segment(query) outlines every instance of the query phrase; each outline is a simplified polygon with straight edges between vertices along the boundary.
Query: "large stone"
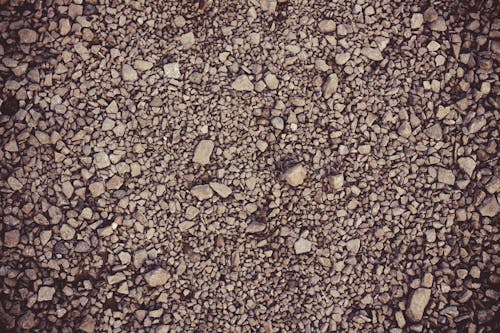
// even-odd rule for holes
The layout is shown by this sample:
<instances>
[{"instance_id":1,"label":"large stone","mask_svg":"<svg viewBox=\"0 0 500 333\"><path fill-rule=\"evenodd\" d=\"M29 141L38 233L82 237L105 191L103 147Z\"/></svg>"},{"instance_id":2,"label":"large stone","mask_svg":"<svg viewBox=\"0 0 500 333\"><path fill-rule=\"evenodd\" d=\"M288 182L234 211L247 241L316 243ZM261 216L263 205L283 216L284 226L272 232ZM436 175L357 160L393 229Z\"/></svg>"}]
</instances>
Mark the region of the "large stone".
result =
<instances>
[{"instance_id":1,"label":"large stone","mask_svg":"<svg viewBox=\"0 0 500 333\"><path fill-rule=\"evenodd\" d=\"M424 21L424 19L423 14L419 13L416 13L412 15L411 20L411 29L419 29L422 25Z\"/></svg>"},{"instance_id":2,"label":"large stone","mask_svg":"<svg viewBox=\"0 0 500 333\"><path fill-rule=\"evenodd\" d=\"M318 27L321 33L328 33L332 32L336 30L336 25L335 21L331 20L323 20L319 22Z\"/></svg>"},{"instance_id":3,"label":"large stone","mask_svg":"<svg viewBox=\"0 0 500 333\"><path fill-rule=\"evenodd\" d=\"M104 152L99 152L94 155L94 163L98 169L103 169L111 165L108 155Z\"/></svg>"},{"instance_id":4,"label":"large stone","mask_svg":"<svg viewBox=\"0 0 500 333\"><path fill-rule=\"evenodd\" d=\"M93 333L95 330L96 320L90 315L86 315L80 324L78 328L82 331L88 333Z\"/></svg>"},{"instance_id":5,"label":"large stone","mask_svg":"<svg viewBox=\"0 0 500 333\"><path fill-rule=\"evenodd\" d=\"M157 268L153 270L147 273L146 273L145 277L144 277L147 284L151 287L155 287L163 285L168 281L168 272L162 268Z\"/></svg>"},{"instance_id":6,"label":"large stone","mask_svg":"<svg viewBox=\"0 0 500 333\"><path fill-rule=\"evenodd\" d=\"M19 244L20 240L20 235L21 237L19 230L14 229L4 233L4 240L3 245L6 247L12 248L17 246Z\"/></svg>"},{"instance_id":7,"label":"large stone","mask_svg":"<svg viewBox=\"0 0 500 333\"><path fill-rule=\"evenodd\" d=\"M251 91L255 88L253 84L250 80L247 75L243 74L243 75L238 76L233 82L231 86L234 90L241 91Z\"/></svg>"},{"instance_id":8,"label":"large stone","mask_svg":"<svg viewBox=\"0 0 500 333\"><path fill-rule=\"evenodd\" d=\"M299 238L294 244L294 249L296 254L301 254L310 252L312 248L312 242L303 238Z\"/></svg>"},{"instance_id":9,"label":"large stone","mask_svg":"<svg viewBox=\"0 0 500 333\"><path fill-rule=\"evenodd\" d=\"M301 165L303 164L298 164L288 169L284 174L285 179L289 185L293 186L295 187L300 185L303 183L307 173L306 169Z\"/></svg>"},{"instance_id":10,"label":"large stone","mask_svg":"<svg viewBox=\"0 0 500 333\"><path fill-rule=\"evenodd\" d=\"M474 171L476 166L476 161L470 157L461 157L463 158L459 158L457 162L458 162L459 167L470 177L472 177Z\"/></svg>"},{"instance_id":11,"label":"large stone","mask_svg":"<svg viewBox=\"0 0 500 333\"><path fill-rule=\"evenodd\" d=\"M194 186L191 190L191 194L197 198L199 200L205 200L209 199L213 196L213 192L210 186L208 185L196 185L198 186Z\"/></svg>"},{"instance_id":12,"label":"large stone","mask_svg":"<svg viewBox=\"0 0 500 333\"><path fill-rule=\"evenodd\" d=\"M38 37L38 36L37 32L31 29L25 28L21 29L20 29L18 33L19 37L21 43L31 44L36 42Z\"/></svg>"},{"instance_id":13,"label":"large stone","mask_svg":"<svg viewBox=\"0 0 500 333\"><path fill-rule=\"evenodd\" d=\"M431 289L425 288L418 288L413 294L410 300L409 305L406 311L406 314L409 320L413 322L418 322L422 320L424 312L426 307L429 302L431 294Z\"/></svg>"},{"instance_id":14,"label":"large stone","mask_svg":"<svg viewBox=\"0 0 500 333\"><path fill-rule=\"evenodd\" d=\"M138 79L138 75L137 72L131 65L127 64L123 64L121 74L122 74L122 78L123 80L133 82L137 80Z\"/></svg>"},{"instance_id":15,"label":"large stone","mask_svg":"<svg viewBox=\"0 0 500 333\"><path fill-rule=\"evenodd\" d=\"M442 139L443 133L442 134L442 129L439 123L437 123L432 126L428 128L425 130L425 134L431 138L438 141Z\"/></svg>"},{"instance_id":16,"label":"large stone","mask_svg":"<svg viewBox=\"0 0 500 333\"><path fill-rule=\"evenodd\" d=\"M39 301L37 302L50 301L53 299L53 295L55 294L55 287L43 286L39 288L37 300Z\"/></svg>"},{"instance_id":17,"label":"large stone","mask_svg":"<svg viewBox=\"0 0 500 333\"><path fill-rule=\"evenodd\" d=\"M329 75L324 84L322 89L323 93L323 97L328 100L336 91L338 87L338 78L337 74L334 73Z\"/></svg>"},{"instance_id":18,"label":"large stone","mask_svg":"<svg viewBox=\"0 0 500 333\"><path fill-rule=\"evenodd\" d=\"M490 196L483 201L479 209L479 213L480 212L482 216L490 217L494 217L499 213L500 207L497 200L495 196Z\"/></svg>"},{"instance_id":19,"label":"large stone","mask_svg":"<svg viewBox=\"0 0 500 333\"><path fill-rule=\"evenodd\" d=\"M342 174L335 174L337 175L333 175L328 178L328 181L330 185L333 189L338 190L342 189L344 185L344 175Z\"/></svg>"},{"instance_id":20,"label":"large stone","mask_svg":"<svg viewBox=\"0 0 500 333\"><path fill-rule=\"evenodd\" d=\"M453 173L453 171L443 168L439 168L437 177L439 182L449 185L454 185L455 181L455 176Z\"/></svg>"},{"instance_id":21,"label":"large stone","mask_svg":"<svg viewBox=\"0 0 500 333\"><path fill-rule=\"evenodd\" d=\"M165 77L171 79L180 79L181 77L181 75L179 65L178 63L167 63L169 64L165 64L163 68Z\"/></svg>"},{"instance_id":22,"label":"large stone","mask_svg":"<svg viewBox=\"0 0 500 333\"><path fill-rule=\"evenodd\" d=\"M363 47L361 50L361 54L365 56L369 59L373 61L381 61L384 59L382 55L382 54L378 48L368 47Z\"/></svg>"},{"instance_id":23,"label":"large stone","mask_svg":"<svg viewBox=\"0 0 500 333\"><path fill-rule=\"evenodd\" d=\"M220 196L223 198L226 198L230 196L232 192L231 188L223 184L216 182L210 182L209 184L212 189Z\"/></svg>"},{"instance_id":24,"label":"large stone","mask_svg":"<svg viewBox=\"0 0 500 333\"><path fill-rule=\"evenodd\" d=\"M209 140L201 140L199 144L197 145L195 149L193 158L193 162L203 165L209 164L211 155L215 146L213 141Z\"/></svg>"}]
</instances>

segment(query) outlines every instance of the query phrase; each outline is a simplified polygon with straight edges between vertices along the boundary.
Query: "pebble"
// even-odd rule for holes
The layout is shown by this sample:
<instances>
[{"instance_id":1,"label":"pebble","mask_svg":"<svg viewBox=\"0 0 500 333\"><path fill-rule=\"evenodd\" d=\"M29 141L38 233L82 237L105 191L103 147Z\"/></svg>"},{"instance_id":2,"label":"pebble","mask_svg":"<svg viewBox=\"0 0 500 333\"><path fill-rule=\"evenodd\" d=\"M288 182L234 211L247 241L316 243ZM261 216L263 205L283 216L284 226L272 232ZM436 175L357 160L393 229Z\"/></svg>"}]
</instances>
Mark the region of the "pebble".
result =
<instances>
[{"instance_id":1,"label":"pebble","mask_svg":"<svg viewBox=\"0 0 500 333\"><path fill-rule=\"evenodd\" d=\"M347 250L353 254L357 254L359 252L360 246L361 244L360 239L352 239L347 242L346 245Z\"/></svg>"},{"instance_id":2,"label":"pebble","mask_svg":"<svg viewBox=\"0 0 500 333\"><path fill-rule=\"evenodd\" d=\"M411 29L412 29L416 30L421 28L423 24L424 20L423 14L419 13L414 13L411 18Z\"/></svg>"},{"instance_id":3,"label":"pebble","mask_svg":"<svg viewBox=\"0 0 500 333\"><path fill-rule=\"evenodd\" d=\"M180 79L181 77L180 68L178 63L168 63L163 66L163 69L165 77L169 79Z\"/></svg>"},{"instance_id":4,"label":"pebble","mask_svg":"<svg viewBox=\"0 0 500 333\"><path fill-rule=\"evenodd\" d=\"M286 127L285 126L283 118L279 117L273 117L271 120L271 125L275 128L279 130L282 130Z\"/></svg>"},{"instance_id":5,"label":"pebble","mask_svg":"<svg viewBox=\"0 0 500 333\"><path fill-rule=\"evenodd\" d=\"M299 163L288 169L286 171L284 174L284 177L287 183L292 186L295 187L300 185L304 182L307 172L303 165Z\"/></svg>"},{"instance_id":6,"label":"pebble","mask_svg":"<svg viewBox=\"0 0 500 333\"><path fill-rule=\"evenodd\" d=\"M209 184L212 189L220 196L223 198L227 198L228 197L232 194L232 189L227 186L223 184L215 182L210 182Z\"/></svg>"},{"instance_id":7,"label":"pebble","mask_svg":"<svg viewBox=\"0 0 500 333\"><path fill-rule=\"evenodd\" d=\"M328 178L328 181L330 185L333 189L338 190L342 189L344 185L344 175L342 174L335 174L337 175L333 175Z\"/></svg>"},{"instance_id":8,"label":"pebble","mask_svg":"<svg viewBox=\"0 0 500 333\"><path fill-rule=\"evenodd\" d=\"M133 66L136 70L141 71L147 71L153 68L154 64L148 61L147 61L139 59L137 60L135 60ZM167 74L166 76L168 77ZM165 69L164 70L165 72ZM180 77L180 74L179 75Z\"/></svg>"},{"instance_id":9,"label":"pebble","mask_svg":"<svg viewBox=\"0 0 500 333\"><path fill-rule=\"evenodd\" d=\"M490 196L483 201L479 209L480 214L483 216L490 217L494 217L499 213L500 209L499 203L498 202L495 196Z\"/></svg>"},{"instance_id":10,"label":"pebble","mask_svg":"<svg viewBox=\"0 0 500 333\"><path fill-rule=\"evenodd\" d=\"M417 288L414 292L410 299L408 307L406 310L406 314L408 319L413 322L420 322L423 317L425 309L430 300L431 290L427 288Z\"/></svg>"},{"instance_id":11,"label":"pebble","mask_svg":"<svg viewBox=\"0 0 500 333\"><path fill-rule=\"evenodd\" d=\"M181 36L180 40L183 47L183 49L190 49L195 43L195 37L193 32L189 32L182 35Z\"/></svg>"},{"instance_id":12,"label":"pebble","mask_svg":"<svg viewBox=\"0 0 500 333\"><path fill-rule=\"evenodd\" d=\"M339 82L338 83L338 78L337 74L334 73L329 75L325 82L323 86L323 98L328 99L333 96L333 95L337 90Z\"/></svg>"},{"instance_id":13,"label":"pebble","mask_svg":"<svg viewBox=\"0 0 500 333\"><path fill-rule=\"evenodd\" d=\"M137 80L138 79L138 75L136 71L131 65L127 64L123 64L122 67L121 73L122 77L123 80L133 82Z\"/></svg>"},{"instance_id":14,"label":"pebble","mask_svg":"<svg viewBox=\"0 0 500 333\"><path fill-rule=\"evenodd\" d=\"M349 60L351 56L350 53L346 52L342 53L340 53L335 56L335 60L336 64L341 65L342 65L346 64Z\"/></svg>"},{"instance_id":15,"label":"pebble","mask_svg":"<svg viewBox=\"0 0 500 333\"><path fill-rule=\"evenodd\" d=\"M78 328L82 331L86 333L92 333L95 331L96 321L91 315L86 315L83 319Z\"/></svg>"},{"instance_id":16,"label":"pebble","mask_svg":"<svg viewBox=\"0 0 500 333\"><path fill-rule=\"evenodd\" d=\"M462 157L457 160L459 167L471 178L476 167L476 161L470 157Z\"/></svg>"},{"instance_id":17,"label":"pebble","mask_svg":"<svg viewBox=\"0 0 500 333\"><path fill-rule=\"evenodd\" d=\"M233 82L231 86L234 90L241 91L252 91L254 90L254 86L253 84L248 77L248 76L243 74L243 75L238 76Z\"/></svg>"},{"instance_id":18,"label":"pebble","mask_svg":"<svg viewBox=\"0 0 500 333\"><path fill-rule=\"evenodd\" d=\"M199 200L205 200L209 199L213 196L213 192L210 186L208 185L195 185L191 190L191 194L197 198Z\"/></svg>"},{"instance_id":19,"label":"pebble","mask_svg":"<svg viewBox=\"0 0 500 333\"><path fill-rule=\"evenodd\" d=\"M19 230L12 230L5 232L3 245L6 247L11 248L17 247L18 243L19 245L21 235L20 234Z\"/></svg>"},{"instance_id":20,"label":"pebble","mask_svg":"<svg viewBox=\"0 0 500 333\"><path fill-rule=\"evenodd\" d=\"M332 32L336 30L336 23L332 20L323 20L319 22L318 27L319 31L323 33L328 33Z\"/></svg>"},{"instance_id":21,"label":"pebble","mask_svg":"<svg viewBox=\"0 0 500 333\"><path fill-rule=\"evenodd\" d=\"M99 152L94 155L94 163L98 169L102 169L106 168L111 165L108 155L104 152Z\"/></svg>"},{"instance_id":22,"label":"pebble","mask_svg":"<svg viewBox=\"0 0 500 333\"><path fill-rule=\"evenodd\" d=\"M37 301L39 302L50 301L52 300L56 290L54 289L56 288L45 286L41 286L38 291Z\"/></svg>"},{"instance_id":23,"label":"pebble","mask_svg":"<svg viewBox=\"0 0 500 333\"><path fill-rule=\"evenodd\" d=\"M252 222L247 226L246 231L248 233L258 233L262 232L266 229L266 225L262 223L256 222Z\"/></svg>"},{"instance_id":24,"label":"pebble","mask_svg":"<svg viewBox=\"0 0 500 333\"><path fill-rule=\"evenodd\" d=\"M274 74L269 73L264 77L264 81L269 89L274 90L275 90L278 88L279 84L279 82L277 78Z\"/></svg>"},{"instance_id":25,"label":"pebble","mask_svg":"<svg viewBox=\"0 0 500 333\"><path fill-rule=\"evenodd\" d=\"M74 237L76 232L75 229L67 224L65 224L61 226L60 231L61 238L65 240L70 240Z\"/></svg>"},{"instance_id":26,"label":"pebble","mask_svg":"<svg viewBox=\"0 0 500 333\"><path fill-rule=\"evenodd\" d=\"M202 165L205 165L210 163L210 158L212 154L215 144L213 141L209 140L201 140L196 147L194 153L193 158L193 162L198 163Z\"/></svg>"},{"instance_id":27,"label":"pebble","mask_svg":"<svg viewBox=\"0 0 500 333\"><path fill-rule=\"evenodd\" d=\"M307 253L311 251L312 249L312 242L311 242L308 240L303 238L299 238L294 244L294 248L295 252L297 255Z\"/></svg>"},{"instance_id":28,"label":"pebble","mask_svg":"<svg viewBox=\"0 0 500 333\"><path fill-rule=\"evenodd\" d=\"M157 268L145 274L144 278L147 284L151 287L156 287L161 286L166 284L169 276L167 271L162 268Z\"/></svg>"},{"instance_id":29,"label":"pebble","mask_svg":"<svg viewBox=\"0 0 500 333\"><path fill-rule=\"evenodd\" d=\"M443 168L439 168L438 171L438 177L437 177L439 182L449 185L454 185L455 183L455 176L452 170L447 169Z\"/></svg>"},{"instance_id":30,"label":"pebble","mask_svg":"<svg viewBox=\"0 0 500 333\"><path fill-rule=\"evenodd\" d=\"M38 36L37 32L31 29L25 28L21 29L20 29L18 33L19 37L21 43L30 44L37 42Z\"/></svg>"},{"instance_id":31,"label":"pebble","mask_svg":"<svg viewBox=\"0 0 500 333\"><path fill-rule=\"evenodd\" d=\"M382 54L378 48L368 47L363 47L361 50L361 54L365 56L369 59L375 61L381 61L384 59L382 55Z\"/></svg>"}]
</instances>

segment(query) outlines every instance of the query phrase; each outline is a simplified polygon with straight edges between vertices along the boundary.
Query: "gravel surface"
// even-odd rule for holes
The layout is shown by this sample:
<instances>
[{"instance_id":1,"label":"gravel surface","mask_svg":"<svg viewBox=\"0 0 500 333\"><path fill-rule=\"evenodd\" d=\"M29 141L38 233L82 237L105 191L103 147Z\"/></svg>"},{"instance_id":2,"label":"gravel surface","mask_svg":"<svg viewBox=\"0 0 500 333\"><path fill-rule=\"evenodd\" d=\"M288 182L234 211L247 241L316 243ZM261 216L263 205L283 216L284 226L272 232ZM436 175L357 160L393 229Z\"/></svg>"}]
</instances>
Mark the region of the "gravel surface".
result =
<instances>
[{"instance_id":1,"label":"gravel surface","mask_svg":"<svg viewBox=\"0 0 500 333\"><path fill-rule=\"evenodd\" d=\"M0 332L61 332L499 332L500 267L499 242L500 181L498 157L499 117L500 4L493 0L166 0L0 0L0 248Z\"/></svg>"}]
</instances>

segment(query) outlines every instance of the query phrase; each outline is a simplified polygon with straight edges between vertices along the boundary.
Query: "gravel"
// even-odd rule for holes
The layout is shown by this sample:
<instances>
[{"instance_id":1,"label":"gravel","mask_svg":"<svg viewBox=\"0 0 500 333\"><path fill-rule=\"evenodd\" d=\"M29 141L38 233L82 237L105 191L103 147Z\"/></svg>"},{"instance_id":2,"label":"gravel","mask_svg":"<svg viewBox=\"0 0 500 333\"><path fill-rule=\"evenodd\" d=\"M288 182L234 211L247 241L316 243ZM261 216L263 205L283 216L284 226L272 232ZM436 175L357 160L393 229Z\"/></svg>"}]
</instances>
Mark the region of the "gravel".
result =
<instances>
[{"instance_id":1,"label":"gravel","mask_svg":"<svg viewBox=\"0 0 500 333\"><path fill-rule=\"evenodd\" d=\"M500 211L500 180L498 163L499 105L500 7L496 1L389 1L263 0L129 1L63 0L42 2L0 0L0 193L2 201L0 208L0 326L4 332L487 332L499 332L498 215Z\"/></svg>"}]
</instances>

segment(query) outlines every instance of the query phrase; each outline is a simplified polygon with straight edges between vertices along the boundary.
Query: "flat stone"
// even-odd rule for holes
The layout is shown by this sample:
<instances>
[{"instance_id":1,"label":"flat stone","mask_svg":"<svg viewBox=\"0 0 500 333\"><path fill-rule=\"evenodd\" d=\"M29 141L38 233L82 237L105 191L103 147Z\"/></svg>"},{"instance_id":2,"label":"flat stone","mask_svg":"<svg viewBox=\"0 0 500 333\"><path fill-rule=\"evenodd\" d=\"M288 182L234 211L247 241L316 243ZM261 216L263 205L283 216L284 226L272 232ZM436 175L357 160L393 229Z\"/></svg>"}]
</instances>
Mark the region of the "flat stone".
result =
<instances>
[{"instance_id":1,"label":"flat stone","mask_svg":"<svg viewBox=\"0 0 500 333\"><path fill-rule=\"evenodd\" d=\"M422 27L424 20L423 14L419 13L414 13L411 18L411 23L410 26L412 27L410 28L415 30L420 28L421 27Z\"/></svg>"},{"instance_id":2,"label":"flat stone","mask_svg":"<svg viewBox=\"0 0 500 333\"><path fill-rule=\"evenodd\" d=\"M497 200L495 196L491 196L485 199L484 199L479 209L479 211L482 216L489 217L494 217L499 213L500 207Z\"/></svg>"},{"instance_id":3,"label":"flat stone","mask_svg":"<svg viewBox=\"0 0 500 333\"><path fill-rule=\"evenodd\" d=\"M210 186L208 185L195 185L191 190L191 194L197 198L199 200L205 200L209 199L213 196L213 192Z\"/></svg>"},{"instance_id":4,"label":"flat stone","mask_svg":"<svg viewBox=\"0 0 500 333\"><path fill-rule=\"evenodd\" d=\"M312 247L312 242L303 238L299 238L294 244L294 248L295 252L297 255L307 253L311 251Z\"/></svg>"},{"instance_id":5,"label":"flat stone","mask_svg":"<svg viewBox=\"0 0 500 333\"><path fill-rule=\"evenodd\" d=\"M238 76L233 82L231 86L234 90L241 91L253 91L254 87L253 83L250 80L247 75L243 74L243 75Z\"/></svg>"},{"instance_id":6,"label":"flat stone","mask_svg":"<svg viewBox=\"0 0 500 333\"><path fill-rule=\"evenodd\" d=\"M307 173L306 169L300 163L286 170L284 174L285 179L289 185L290 185L294 187L301 185L303 183Z\"/></svg>"},{"instance_id":7,"label":"flat stone","mask_svg":"<svg viewBox=\"0 0 500 333\"><path fill-rule=\"evenodd\" d=\"M343 65L347 63L350 59L351 56L350 53L346 52L342 52L344 53L340 53L335 56L335 61L337 65Z\"/></svg>"},{"instance_id":8,"label":"flat stone","mask_svg":"<svg viewBox=\"0 0 500 333\"><path fill-rule=\"evenodd\" d=\"M338 174L328 177L328 181L330 185L333 189L338 190L342 189L344 185L344 175L342 174Z\"/></svg>"},{"instance_id":9,"label":"flat stone","mask_svg":"<svg viewBox=\"0 0 500 333\"><path fill-rule=\"evenodd\" d=\"M44 286L43 286L39 288L37 298L38 302L50 301L52 300L56 290L55 289L54 287Z\"/></svg>"},{"instance_id":10,"label":"flat stone","mask_svg":"<svg viewBox=\"0 0 500 333\"><path fill-rule=\"evenodd\" d=\"M462 157L457 160L457 161L460 168L470 177L472 177L474 171L476 166L476 161L470 157Z\"/></svg>"},{"instance_id":11,"label":"flat stone","mask_svg":"<svg viewBox=\"0 0 500 333\"><path fill-rule=\"evenodd\" d=\"M126 277L124 273L120 272L107 276L107 280L108 284L112 285L117 284L121 282L126 280Z\"/></svg>"},{"instance_id":12,"label":"flat stone","mask_svg":"<svg viewBox=\"0 0 500 333\"><path fill-rule=\"evenodd\" d=\"M283 118L279 117L273 117L271 120L271 125L275 128L279 130L283 130L285 126Z\"/></svg>"},{"instance_id":13,"label":"flat stone","mask_svg":"<svg viewBox=\"0 0 500 333\"><path fill-rule=\"evenodd\" d=\"M193 206L189 206L186 210L185 216L188 220L192 220L193 219L197 216L199 215L200 210L197 208Z\"/></svg>"},{"instance_id":14,"label":"flat stone","mask_svg":"<svg viewBox=\"0 0 500 333\"><path fill-rule=\"evenodd\" d=\"M264 81L269 89L274 90L276 90L277 89L279 85L279 81L275 75L270 73L269 73L265 75L264 80Z\"/></svg>"},{"instance_id":15,"label":"flat stone","mask_svg":"<svg viewBox=\"0 0 500 333\"><path fill-rule=\"evenodd\" d=\"M439 182L449 185L454 185L455 183L455 176L453 173L453 171L443 168L439 168L438 171L438 175L437 177Z\"/></svg>"},{"instance_id":16,"label":"flat stone","mask_svg":"<svg viewBox=\"0 0 500 333\"><path fill-rule=\"evenodd\" d=\"M8 177L7 182L11 189L15 191L18 191L22 189L24 185L16 178L11 176L12 177Z\"/></svg>"},{"instance_id":17,"label":"flat stone","mask_svg":"<svg viewBox=\"0 0 500 333\"><path fill-rule=\"evenodd\" d=\"M195 37L193 32L189 32L182 35L181 34L180 40L183 47L183 49L190 49L195 43Z\"/></svg>"},{"instance_id":18,"label":"flat stone","mask_svg":"<svg viewBox=\"0 0 500 333\"><path fill-rule=\"evenodd\" d=\"M80 324L78 328L84 332L87 333L93 333L95 330L96 320L90 315L86 315Z\"/></svg>"},{"instance_id":19,"label":"flat stone","mask_svg":"<svg viewBox=\"0 0 500 333\"><path fill-rule=\"evenodd\" d=\"M213 151L215 145L213 141L211 140L201 140L197 146L196 146L193 157L193 162L198 163L202 165L205 165L210 163L210 158Z\"/></svg>"},{"instance_id":20,"label":"flat stone","mask_svg":"<svg viewBox=\"0 0 500 333\"><path fill-rule=\"evenodd\" d=\"M266 225L263 223L256 222L252 222L247 226L246 231L248 233L258 233L262 232L266 229Z\"/></svg>"},{"instance_id":21,"label":"flat stone","mask_svg":"<svg viewBox=\"0 0 500 333\"><path fill-rule=\"evenodd\" d=\"M346 243L346 247L348 251L354 254L356 254L359 252L360 246L361 244L360 239L351 239Z\"/></svg>"},{"instance_id":22,"label":"flat stone","mask_svg":"<svg viewBox=\"0 0 500 333\"><path fill-rule=\"evenodd\" d=\"M5 247L12 248L16 247L19 244L21 235L20 234L19 230L13 229L15 230L12 230L5 232L4 236L4 240L3 244Z\"/></svg>"},{"instance_id":23,"label":"flat stone","mask_svg":"<svg viewBox=\"0 0 500 333\"><path fill-rule=\"evenodd\" d=\"M151 69L152 67L153 69L153 63L140 59L138 59L134 61L134 68L139 71L146 71Z\"/></svg>"},{"instance_id":24,"label":"flat stone","mask_svg":"<svg viewBox=\"0 0 500 333\"><path fill-rule=\"evenodd\" d=\"M336 30L336 25L335 21L331 20L323 20L319 22L318 27L319 31L323 33L328 33L332 32Z\"/></svg>"},{"instance_id":25,"label":"flat stone","mask_svg":"<svg viewBox=\"0 0 500 333\"><path fill-rule=\"evenodd\" d=\"M232 194L232 189L227 186L223 184L216 182L210 182L209 184L212 189L220 196L223 198L227 198L228 197Z\"/></svg>"},{"instance_id":26,"label":"flat stone","mask_svg":"<svg viewBox=\"0 0 500 333\"><path fill-rule=\"evenodd\" d=\"M442 129L439 123L437 123L428 128L424 131L426 135L433 139L438 141L442 140L443 135L442 130Z\"/></svg>"},{"instance_id":27,"label":"flat stone","mask_svg":"<svg viewBox=\"0 0 500 333\"><path fill-rule=\"evenodd\" d=\"M103 183L101 182L93 182L95 183L91 183L88 188L89 188L90 193L94 198L97 197L98 197L105 193L105 187Z\"/></svg>"},{"instance_id":28,"label":"flat stone","mask_svg":"<svg viewBox=\"0 0 500 333\"><path fill-rule=\"evenodd\" d=\"M430 22L429 28L434 31L440 32L444 32L447 30L447 26L445 21L443 17L438 17L436 20L431 23Z\"/></svg>"},{"instance_id":29,"label":"flat stone","mask_svg":"<svg viewBox=\"0 0 500 333\"><path fill-rule=\"evenodd\" d=\"M422 320L425 309L430 300L431 293L431 289L425 288L419 288L415 290L409 302L409 305L406 311L407 318L413 322L419 322Z\"/></svg>"},{"instance_id":30,"label":"flat stone","mask_svg":"<svg viewBox=\"0 0 500 333\"><path fill-rule=\"evenodd\" d=\"M381 61L384 59L381 52L378 48L368 47L363 47L361 50L361 54L365 56L369 59L375 61Z\"/></svg>"},{"instance_id":31,"label":"flat stone","mask_svg":"<svg viewBox=\"0 0 500 333\"><path fill-rule=\"evenodd\" d=\"M148 257L148 254L146 250L145 249L141 249L136 251L135 251L133 255L133 264L136 269L139 269L144 263Z\"/></svg>"},{"instance_id":32,"label":"flat stone","mask_svg":"<svg viewBox=\"0 0 500 333\"><path fill-rule=\"evenodd\" d=\"M31 44L36 42L38 37L38 36L37 32L31 29L25 28L21 29L20 29L18 33L19 37L21 43Z\"/></svg>"},{"instance_id":33,"label":"flat stone","mask_svg":"<svg viewBox=\"0 0 500 333\"><path fill-rule=\"evenodd\" d=\"M111 165L108 155L104 152L99 152L94 155L94 163L98 169L103 169Z\"/></svg>"},{"instance_id":34,"label":"flat stone","mask_svg":"<svg viewBox=\"0 0 500 333\"><path fill-rule=\"evenodd\" d=\"M173 79L180 79L181 77L180 68L178 63L176 62L174 63L169 63L164 65L163 68L164 74L166 78Z\"/></svg>"},{"instance_id":35,"label":"flat stone","mask_svg":"<svg viewBox=\"0 0 500 333\"><path fill-rule=\"evenodd\" d=\"M147 284L151 287L156 287L164 285L168 280L168 272L162 268L157 268L147 273L146 273L144 277Z\"/></svg>"},{"instance_id":36,"label":"flat stone","mask_svg":"<svg viewBox=\"0 0 500 333\"><path fill-rule=\"evenodd\" d=\"M51 206L48 211L50 219L50 223L56 225L54 224L59 224L59 222L61 222L63 218L63 214L60 208L56 206Z\"/></svg>"},{"instance_id":37,"label":"flat stone","mask_svg":"<svg viewBox=\"0 0 500 333\"><path fill-rule=\"evenodd\" d=\"M398 134L403 137L405 138L409 138L410 137L412 133L412 129L410 123L407 121L403 121L398 129Z\"/></svg>"},{"instance_id":38,"label":"flat stone","mask_svg":"<svg viewBox=\"0 0 500 333\"><path fill-rule=\"evenodd\" d=\"M323 93L323 98L328 99L333 96L333 95L337 90L339 82L338 83L338 78L337 74L333 73L328 76L324 84L322 89Z\"/></svg>"},{"instance_id":39,"label":"flat stone","mask_svg":"<svg viewBox=\"0 0 500 333\"><path fill-rule=\"evenodd\" d=\"M60 234L62 239L66 240L70 240L74 237L76 232L74 228L67 224L63 224L60 229Z\"/></svg>"},{"instance_id":40,"label":"flat stone","mask_svg":"<svg viewBox=\"0 0 500 333\"><path fill-rule=\"evenodd\" d=\"M36 318L32 311L28 311L22 315L18 320L17 323L19 328L26 330L30 330L36 326L37 322Z\"/></svg>"},{"instance_id":41,"label":"flat stone","mask_svg":"<svg viewBox=\"0 0 500 333\"><path fill-rule=\"evenodd\" d=\"M137 72L131 65L127 64L123 64L122 67L121 73L122 77L123 80L133 82L137 80L138 78L138 76Z\"/></svg>"}]
</instances>

